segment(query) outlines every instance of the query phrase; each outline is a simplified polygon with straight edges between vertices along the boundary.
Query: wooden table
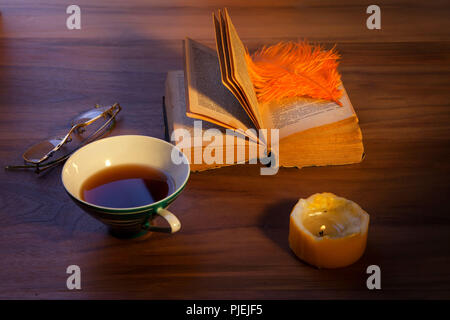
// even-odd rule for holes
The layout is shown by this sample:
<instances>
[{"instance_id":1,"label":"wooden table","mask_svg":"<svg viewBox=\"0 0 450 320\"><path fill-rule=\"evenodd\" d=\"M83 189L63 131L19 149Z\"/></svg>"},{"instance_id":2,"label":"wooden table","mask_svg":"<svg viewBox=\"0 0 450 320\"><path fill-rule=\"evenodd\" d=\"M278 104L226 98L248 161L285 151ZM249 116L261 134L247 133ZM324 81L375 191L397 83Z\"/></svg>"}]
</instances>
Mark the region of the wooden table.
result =
<instances>
[{"instance_id":1,"label":"wooden table","mask_svg":"<svg viewBox=\"0 0 450 320\"><path fill-rule=\"evenodd\" d=\"M182 219L182 231L174 235L156 234L133 240L121 240L110 236L104 226L80 210L64 192L60 179L61 167L41 176L28 172L0 171L0 298L143 298L147 299L246 298L300 299L345 298L450 298L450 201L449 197L450 97L450 9L446 1L377 1L382 13L382 30L368 30L365 25L367 0L282 2L260 1L249 7L241 1L226 2L117 0L111 1L77 0L82 12L82 30L68 30L65 25L67 4L54 0L2 0L0 24L0 157L2 165L19 162L26 147L66 128L71 118L97 103L108 104L118 101L124 108L114 134L141 134L163 138L164 132L161 104L166 71L182 68L181 40L186 36L212 45L214 40L211 11L227 5L242 40L251 50L264 43L301 38L336 45L343 57L340 69L347 90L359 116L366 150L365 161L355 165L298 169L281 169L276 176L259 176L259 166L244 165L193 174L186 189L171 208ZM288 220L291 209L299 198L323 191L330 191L358 202L371 216L368 246L362 259L350 267L336 270L318 270L299 261L288 248ZM82 290L69 291L66 287L66 268L74 263L82 269ZM366 269L371 263L381 267L382 290L368 290Z\"/></svg>"}]
</instances>

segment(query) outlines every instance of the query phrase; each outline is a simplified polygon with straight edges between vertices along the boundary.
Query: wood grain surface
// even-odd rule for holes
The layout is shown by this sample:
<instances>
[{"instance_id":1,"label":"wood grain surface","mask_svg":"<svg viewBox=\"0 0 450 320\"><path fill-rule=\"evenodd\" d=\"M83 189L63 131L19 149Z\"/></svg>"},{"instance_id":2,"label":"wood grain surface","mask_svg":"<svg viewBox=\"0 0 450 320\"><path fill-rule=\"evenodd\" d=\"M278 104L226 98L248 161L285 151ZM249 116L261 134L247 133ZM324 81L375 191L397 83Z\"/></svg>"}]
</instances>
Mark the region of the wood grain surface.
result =
<instances>
[{"instance_id":1,"label":"wood grain surface","mask_svg":"<svg viewBox=\"0 0 450 320\"><path fill-rule=\"evenodd\" d=\"M49 298L228 299L361 299L450 298L450 124L450 7L446 1L377 1L382 13L382 30L366 29L366 8L373 1L211 1L77 0L82 12L82 30L67 30L65 25L67 1L45 0L0 0L0 165L20 162L24 148L67 128L70 118L98 103L108 104L118 101L124 108L113 134L141 134L163 138L164 132L161 104L166 71L182 68L181 40L186 36L212 45L214 40L211 11L228 6L235 25L245 44L252 50L261 45L282 40L307 39L329 45L336 43L342 58L340 69L348 93L359 116L367 156L361 164L344 166L282 169L274 176L260 176L257 165L241 165L192 175L186 189L171 208L182 220L182 230L174 235L154 234L130 241L113 238L104 226L79 209L65 193L60 178L61 166L39 177L32 172L0 171L0 298ZM326 190L358 202L371 216L367 251L358 262L346 268L334 270L318 270L301 262L291 252L287 243L289 214L297 199ZM82 272L82 290L69 291L66 287L66 267L73 264L80 265ZM380 265L382 290L369 291L366 287L366 267L372 264Z\"/></svg>"}]
</instances>

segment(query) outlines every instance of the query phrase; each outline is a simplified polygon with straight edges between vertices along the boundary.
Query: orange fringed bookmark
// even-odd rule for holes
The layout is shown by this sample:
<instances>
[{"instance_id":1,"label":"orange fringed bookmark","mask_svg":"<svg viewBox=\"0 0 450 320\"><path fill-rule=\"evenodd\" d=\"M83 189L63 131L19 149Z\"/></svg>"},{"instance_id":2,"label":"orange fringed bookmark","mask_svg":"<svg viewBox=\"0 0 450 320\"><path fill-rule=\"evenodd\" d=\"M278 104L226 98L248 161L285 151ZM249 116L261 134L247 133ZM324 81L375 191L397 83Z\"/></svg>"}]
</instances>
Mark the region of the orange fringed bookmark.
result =
<instances>
[{"instance_id":1,"label":"orange fringed bookmark","mask_svg":"<svg viewBox=\"0 0 450 320\"><path fill-rule=\"evenodd\" d=\"M289 97L304 96L319 99L329 100L341 105L339 100L342 95L342 90L338 89L341 84L341 77L337 70L339 55L334 48L330 50L324 50L324 48L318 45L311 45L306 42L289 42L287 43L279 43L275 45L261 48L251 56L246 54L247 63L249 74L254 85L259 102L263 103Z\"/></svg>"}]
</instances>

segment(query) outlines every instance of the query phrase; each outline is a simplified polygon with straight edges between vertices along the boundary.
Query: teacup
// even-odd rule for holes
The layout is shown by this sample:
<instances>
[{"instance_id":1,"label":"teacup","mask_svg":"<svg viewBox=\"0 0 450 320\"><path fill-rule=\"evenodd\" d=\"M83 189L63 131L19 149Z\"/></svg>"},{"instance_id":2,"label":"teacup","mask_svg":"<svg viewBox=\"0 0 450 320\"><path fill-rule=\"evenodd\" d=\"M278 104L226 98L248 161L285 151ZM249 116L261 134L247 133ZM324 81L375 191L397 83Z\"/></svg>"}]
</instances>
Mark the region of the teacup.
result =
<instances>
[{"instance_id":1,"label":"teacup","mask_svg":"<svg viewBox=\"0 0 450 320\"><path fill-rule=\"evenodd\" d=\"M176 198L184 188L188 180L190 171L189 162L177 147L163 140L147 136L133 135L123 135L100 139L81 148L71 155L62 169L62 182L66 191L78 206L95 218L107 225L113 235L121 237L130 237L137 236L149 231L172 233L176 232L181 228L181 223L175 215L166 209ZM175 190L159 201L138 207L124 208L113 208L96 205L83 200L81 194L81 186L86 179L105 167L126 164L147 165L167 173L173 180ZM153 219L157 216L161 216L168 222L169 227L154 226ZM178 152L178 156L182 161L178 164L171 160L173 152Z\"/></svg>"}]
</instances>

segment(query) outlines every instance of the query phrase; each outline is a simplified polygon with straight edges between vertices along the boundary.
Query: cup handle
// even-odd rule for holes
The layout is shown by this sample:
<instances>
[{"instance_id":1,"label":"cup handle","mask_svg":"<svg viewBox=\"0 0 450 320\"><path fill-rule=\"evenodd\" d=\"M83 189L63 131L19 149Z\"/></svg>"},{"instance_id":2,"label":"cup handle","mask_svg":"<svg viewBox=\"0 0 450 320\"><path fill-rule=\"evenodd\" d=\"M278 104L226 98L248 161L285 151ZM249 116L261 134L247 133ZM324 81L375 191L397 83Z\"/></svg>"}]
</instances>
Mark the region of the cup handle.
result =
<instances>
[{"instance_id":1,"label":"cup handle","mask_svg":"<svg viewBox=\"0 0 450 320\"><path fill-rule=\"evenodd\" d=\"M149 225L146 225L144 228L150 231L157 232L170 233L174 233L180 230L181 226L181 224L179 220L174 214L167 210L163 208L158 208L156 212L156 214L157 214L162 217L169 223L170 227L161 227Z\"/></svg>"}]
</instances>

